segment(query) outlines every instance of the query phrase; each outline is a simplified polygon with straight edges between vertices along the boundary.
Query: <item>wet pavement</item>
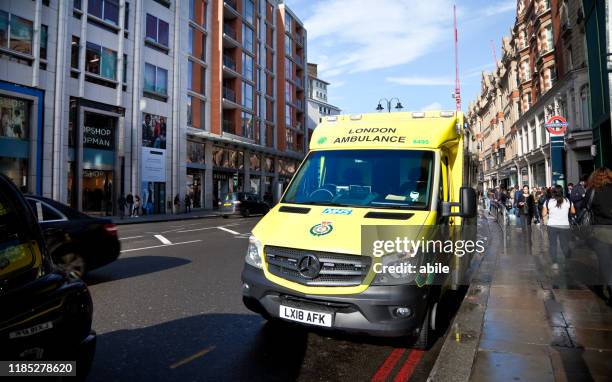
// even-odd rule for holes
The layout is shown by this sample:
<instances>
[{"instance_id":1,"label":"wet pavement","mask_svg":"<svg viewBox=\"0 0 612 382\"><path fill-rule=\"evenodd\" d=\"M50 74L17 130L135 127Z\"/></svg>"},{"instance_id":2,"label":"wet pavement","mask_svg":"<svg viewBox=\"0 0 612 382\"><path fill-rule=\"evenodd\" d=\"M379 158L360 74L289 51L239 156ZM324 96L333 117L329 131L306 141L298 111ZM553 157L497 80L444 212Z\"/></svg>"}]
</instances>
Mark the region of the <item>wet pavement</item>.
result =
<instances>
[{"instance_id":1,"label":"wet pavement","mask_svg":"<svg viewBox=\"0 0 612 382\"><path fill-rule=\"evenodd\" d=\"M548 243L545 226L532 226L531 236L516 227L508 227L505 240L495 257L495 264L490 275L489 293L478 348L469 381L612 381L612 309L591 290L584 277L576 277L575 269L590 269L592 280L597 273L596 259L587 253L579 253L583 249L575 245L568 251L571 257L564 262L559 270L554 270L548 254Z\"/></svg>"}]
</instances>

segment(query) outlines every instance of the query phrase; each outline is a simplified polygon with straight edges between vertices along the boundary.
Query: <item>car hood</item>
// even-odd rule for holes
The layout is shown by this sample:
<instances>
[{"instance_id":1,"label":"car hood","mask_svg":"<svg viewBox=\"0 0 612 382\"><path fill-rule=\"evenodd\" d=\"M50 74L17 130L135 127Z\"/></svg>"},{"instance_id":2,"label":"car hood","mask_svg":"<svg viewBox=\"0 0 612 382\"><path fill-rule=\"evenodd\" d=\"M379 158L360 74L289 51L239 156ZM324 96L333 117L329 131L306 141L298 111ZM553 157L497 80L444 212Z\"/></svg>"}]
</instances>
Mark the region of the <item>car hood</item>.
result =
<instances>
[{"instance_id":1,"label":"car hood","mask_svg":"<svg viewBox=\"0 0 612 382\"><path fill-rule=\"evenodd\" d=\"M362 225L399 225L422 226L430 223L433 214L429 211L356 208L339 208L326 206L277 204L261 220L253 230L253 235L265 245L269 245L302 249L351 254L361 254L361 233ZM393 214L402 214L401 219L393 218ZM295 208L302 209L302 213L296 212ZM310 209L307 213L303 213L306 209ZM410 216L406 220L406 215Z\"/></svg>"}]
</instances>

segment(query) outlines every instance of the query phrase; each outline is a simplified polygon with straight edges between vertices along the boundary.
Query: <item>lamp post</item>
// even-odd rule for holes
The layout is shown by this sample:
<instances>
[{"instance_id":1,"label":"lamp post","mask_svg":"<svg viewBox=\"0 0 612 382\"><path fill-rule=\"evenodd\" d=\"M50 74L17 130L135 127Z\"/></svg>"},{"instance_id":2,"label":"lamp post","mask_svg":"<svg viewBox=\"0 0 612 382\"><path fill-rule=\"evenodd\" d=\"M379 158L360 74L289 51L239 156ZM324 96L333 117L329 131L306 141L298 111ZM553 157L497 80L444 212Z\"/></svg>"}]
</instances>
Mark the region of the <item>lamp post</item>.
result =
<instances>
[{"instance_id":1,"label":"lamp post","mask_svg":"<svg viewBox=\"0 0 612 382\"><path fill-rule=\"evenodd\" d=\"M395 107L396 110L401 111L402 108L403 110L403 107L399 99L395 97L394 97L389 100L385 98L381 98L378 102L378 104L376 110L380 112L384 110L385 109L382 104L383 101L386 102L386 108L390 114L391 110L391 105L394 100L398 102L397 103Z\"/></svg>"}]
</instances>

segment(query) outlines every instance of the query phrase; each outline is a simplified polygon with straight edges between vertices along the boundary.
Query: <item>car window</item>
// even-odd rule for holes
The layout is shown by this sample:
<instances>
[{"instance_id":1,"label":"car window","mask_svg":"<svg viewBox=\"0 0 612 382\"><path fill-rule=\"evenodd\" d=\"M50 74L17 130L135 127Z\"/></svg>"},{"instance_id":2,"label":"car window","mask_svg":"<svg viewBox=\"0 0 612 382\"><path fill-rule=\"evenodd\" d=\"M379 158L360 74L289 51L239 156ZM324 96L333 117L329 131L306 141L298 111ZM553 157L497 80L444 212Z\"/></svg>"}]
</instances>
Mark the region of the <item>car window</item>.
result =
<instances>
[{"instance_id":1,"label":"car window","mask_svg":"<svg viewBox=\"0 0 612 382\"><path fill-rule=\"evenodd\" d=\"M39 222L43 222L57 220L61 220L65 218L60 214L53 208L44 202L34 199L27 198L27 199L38 218Z\"/></svg>"},{"instance_id":2,"label":"car window","mask_svg":"<svg viewBox=\"0 0 612 382\"><path fill-rule=\"evenodd\" d=\"M28 235L21 231L23 225L18 223L22 220L18 216L14 208L8 201L6 197L0 191L0 281L5 281L14 278L30 271L34 272L42 263L42 255L35 243L27 239Z\"/></svg>"}]
</instances>

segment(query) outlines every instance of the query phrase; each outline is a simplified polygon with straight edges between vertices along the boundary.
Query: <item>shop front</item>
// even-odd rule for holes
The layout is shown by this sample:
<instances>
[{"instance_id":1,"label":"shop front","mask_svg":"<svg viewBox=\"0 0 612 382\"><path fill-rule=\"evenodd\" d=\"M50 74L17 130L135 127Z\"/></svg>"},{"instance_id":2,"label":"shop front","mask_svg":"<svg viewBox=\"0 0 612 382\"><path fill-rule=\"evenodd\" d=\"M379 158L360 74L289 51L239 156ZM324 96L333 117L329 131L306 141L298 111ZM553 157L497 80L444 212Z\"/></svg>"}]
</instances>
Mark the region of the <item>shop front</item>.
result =
<instances>
[{"instance_id":1,"label":"shop front","mask_svg":"<svg viewBox=\"0 0 612 382\"><path fill-rule=\"evenodd\" d=\"M10 178L23 192L42 194L42 176L41 171L42 153L42 120L43 94L41 90L14 85L0 80L0 172Z\"/></svg>"},{"instance_id":2,"label":"shop front","mask_svg":"<svg viewBox=\"0 0 612 382\"><path fill-rule=\"evenodd\" d=\"M228 193L244 191L244 152L232 148L217 146L213 146L213 151L212 155L213 163L213 207L218 208L220 202Z\"/></svg>"},{"instance_id":3,"label":"shop front","mask_svg":"<svg viewBox=\"0 0 612 382\"><path fill-rule=\"evenodd\" d=\"M189 140L187 142L187 166L186 191L190 196L193 208L201 208L205 205L204 196L204 182L206 171L204 151L205 153L205 143Z\"/></svg>"}]
</instances>

